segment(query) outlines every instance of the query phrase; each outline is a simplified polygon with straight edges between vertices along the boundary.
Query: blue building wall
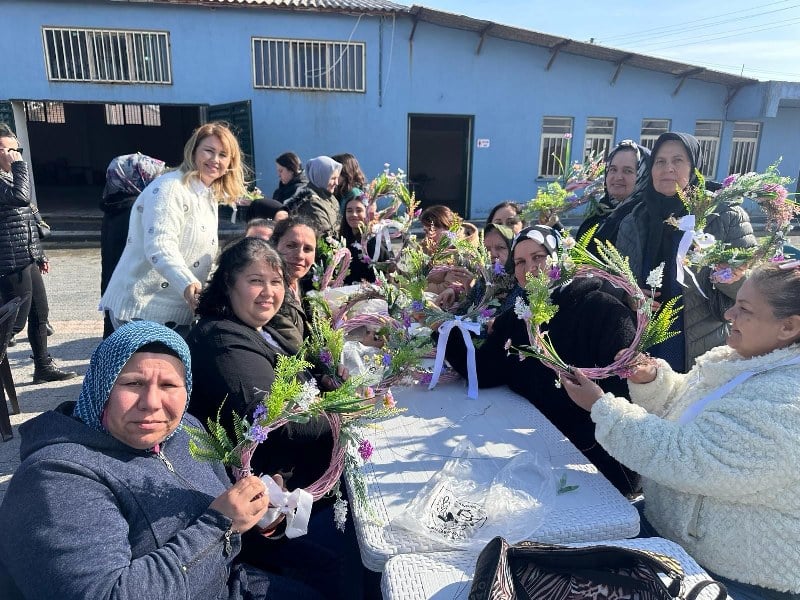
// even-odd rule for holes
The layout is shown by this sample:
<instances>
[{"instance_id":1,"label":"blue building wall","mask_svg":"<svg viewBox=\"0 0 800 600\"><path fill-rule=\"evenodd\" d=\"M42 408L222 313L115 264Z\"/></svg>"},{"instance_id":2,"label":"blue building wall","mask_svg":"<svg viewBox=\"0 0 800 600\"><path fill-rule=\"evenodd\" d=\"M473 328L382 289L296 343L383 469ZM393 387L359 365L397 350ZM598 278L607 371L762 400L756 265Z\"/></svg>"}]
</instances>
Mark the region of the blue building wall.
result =
<instances>
[{"instance_id":1,"label":"blue building wall","mask_svg":"<svg viewBox=\"0 0 800 600\"><path fill-rule=\"evenodd\" d=\"M795 176L800 170L800 111L780 101L796 92L797 83L786 87L764 84L743 88L726 109L727 87L689 79L674 96L678 81L670 75L624 66L614 86L610 85L616 65L560 52L549 71L544 70L552 55L547 49L487 36L478 55L478 34L419 22L410 43L411 18L286 12L263 9L132 3L7 0L3 6L3 22L15 24L5 34L16 59L0 62L0 99L171 104L215 104L251 99L257 178L265 192L277 186L273 158L291 148L304 158L350 151L358 157L368 177L376 176L386 162L405 169L408 157L408 114L418 113L474 116L474 139L489 138L490 148L472 148L470 218L481 218L496 203L505 199L527 200L535 194L543 116L565 116L574 118L574 148L582 148L587 117L616 117L615 140L640 137L642 118L671 118L672 130L693 132L697 118L724 121L717 179L727 174L734 120L759 120L762 124L757 169L762 169L782 155L782 172ZM47 82L40 29L45 25L170 31L173 85L120 85ZM342 93L259 90L252 88L251 36L360 41L366 43L367 93Z\"/></svg>"}]
</instances>

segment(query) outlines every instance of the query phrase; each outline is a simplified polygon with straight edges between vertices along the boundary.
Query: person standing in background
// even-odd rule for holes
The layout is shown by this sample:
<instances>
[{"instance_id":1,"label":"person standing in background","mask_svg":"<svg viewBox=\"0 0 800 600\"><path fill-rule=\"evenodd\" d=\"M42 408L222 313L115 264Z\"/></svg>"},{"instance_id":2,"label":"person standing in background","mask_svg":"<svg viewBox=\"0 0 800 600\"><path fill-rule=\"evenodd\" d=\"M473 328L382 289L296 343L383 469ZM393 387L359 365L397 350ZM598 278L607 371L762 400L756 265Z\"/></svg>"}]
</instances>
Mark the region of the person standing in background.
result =
<instances>
[{"instance_id":1,"label":"person standing in background","mask_svg":"<svg viewBox=\"0 0 800 600\"><path fill-rule=\"evenodd\" d=\"M127 242L130 214L134 202L147 185L163 172L165 165L163 161L138 153L114 157L106 170L106 182L100 204L103 214L100 243L101 251L101 276L100 293L104 294L115 268L121 257ZM104 339L110 335L114 329L106 310L104 317Z\"/></svg>"},{"instance_id":2,"label":"person standing in background","mask_svg":"<svg viewBox=\"0 0 800 600\"><path fill-rule=\"evenodd\" d=\"M184 161L178 169L164 174L152 182L134 203L130 221L127 243L100 303L100 308L109 311L115 329L126 322L134 320L148 320L164 324L185 334L192 322L200 291L209 274L218 250L218 203L235 201L245 195L244 173L241 152L236 138L224 123L215 122L202 125L193 134L184 147Z\"/></svg>"},{"instance_id":3,"label":"person standing in background","mask_svg":"<svg viewBox=\"0 0 800 600\"><path fill-rule=\"evenodd\" d=\"M0 123L0 296L4 304L16 297L22 298L19 314L27 316L28 334L35 365L32 383L40 383L66 380L76 377L77 373L58 368L48 351L46 327L49 315L49 307L42 275L49 271L49 263L41 247L30 195L30 182L27 164L22 158L17 138L8 126ZM24 317L16 321L12 335L16 335L23 329Z\"/></svg>"}]
</instances>

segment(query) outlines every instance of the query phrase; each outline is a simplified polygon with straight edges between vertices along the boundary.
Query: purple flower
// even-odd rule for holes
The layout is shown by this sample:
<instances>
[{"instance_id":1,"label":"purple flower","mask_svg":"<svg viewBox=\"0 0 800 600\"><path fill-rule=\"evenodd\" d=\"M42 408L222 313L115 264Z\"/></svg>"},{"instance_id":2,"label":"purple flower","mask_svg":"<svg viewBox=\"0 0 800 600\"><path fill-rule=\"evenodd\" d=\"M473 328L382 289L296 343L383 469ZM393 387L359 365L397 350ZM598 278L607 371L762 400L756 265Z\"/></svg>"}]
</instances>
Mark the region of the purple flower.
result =
<instances>
[{"instance_id":1,"label":"purple flower","mask_svg":"<svg viewBox=\"0 0 800 600\"><path fill-rule=\"evenodd\" d=\"M485 308L480 311L480 316L487 319L492 317L494 313L494 310L489 308Z\"/></svg>"},{"instance_id":2,"label":"purple flower","mask_svg":"<svg viewBox=\"0 0 800 600\"><path fill-rule=\"evenodd\" d=\"M256 421L267 413L267 409L266 408L263 404L259 404L256 408L253 413L253 420Z\"/></svg>"},{"instance_id":3,"label":"purple flower","mask_svg":"<svg viewBox=\"0 0 800 600\"><path fill-rule=\"evenodd\" d=\"M391 365L391 363L392 359L390 354L384 354L382 358L382 362L383 366L387 367Z\"/></svg>"},{"instance_id":4,"label":"purple flower","mask_svg":"<svg viewBox=\"0 0 800 600\"><path fill-rule=\"evenodd\" d=\"M422 311L424 307L424 303L420 300L416 300L412 301L411 306L412 310L416 312Z\"/></svg>"},{"instance_id":5,"label":"purple flower","mask_svg":"<svg viewBox=\"0 0 800 600\"><path fill-rule=\"evenodd\" d=\"M411 318L409 314L405 312L403 312L402 319L403 325L405 329L411 328L410 327L412 322Z\"/></svg>"},{"instance_id":6,"label":"purple flower","mask_svg":"<svg viewBox=\"0 0 800 600\"><path fill-rule=\"evenodd\" d=\"M725 178L722 183L722 187L725 188L729 187L729 186L735 182L739 175L733 174Z\"/></svg>"},{"instance_id":7,"label":"purple flower","mask_svg":"<svg viewBox=\"0 0 800 600\"><path fill-rule=\"evenodd\" d=\"M420 380L420 384L427 385L432 381L432 374L430 373L423 373L420 377L419 382Z\"/></svg>"},{"instance_id":8,"label":"purple flower","mask_svg":"<svg viewBox=\"0 0 800 600\"><path fill-rule=\"evenodd\" d=\"M556 265L555 265L548 270L548 277L553 281L557 280L561 277L561 273L560 268Z\"/></svg>"},{"instance_id":9,"label":"purple flower","mask_svg":"<svg viewBox=\"0 0 800 600\"><path fill-rule=\"evenodd\" d=\"M364 461L369 460L373 452L373 448L369 440L364 439L360 443L358 447L358 451L361 457Z\"/></svg>"},{"instance_id":10,"label":"purple flower","mask_svg":"<svg viewBox=\"0 0 800 600\"><path fill-rule=\"evenodd\" d=\"M259 443L263 442L267 439L269 430L265 427L258 425L254 425L248 430L246 437L250 440L254 442Z\"/></svg>"},{"instance_id":11,"label":"purple flower","mask_svg":"<svg viewBox=\"0 0 800 600\"><path fill-rule=\"evenodd\" d=\"M327 367L331 367L333 364L333 358L332 354L329 349L325 348L320 352L320 359L323 364Z\"/></svg>"},{"instance_id":12,"label":"purple flower","mask_svg":"<svg viewBox=\"0 0 800 600\"><path fill-rule=\"evenodd\" d=\"M367 254L363 254L361 258L361 261L366 264L370 264L371 263L371 259Z\"/></svg>"},{"instance_id":13,"label":"purple flower","mask_svg":"<svg viewBox=\"0 0 800 600\"><path fill-rule=\"evenodd\" d=\"M781 262L785 260L785 258L782 252L778 253L770 259L770 262Z\"/></svg>"},{"instance_id":14,"label":"purple flower","mask_svg":"<svg viewBox=\"0 0 800 600\"><path fill-rule=\"evenodd\" d=\"M493 267L493 273L496 275L500 275L505 273L505 270L502 264L501 264L499 260L496 260Z\"/></svg>"},{"instance_id":15,"label":"purple flower","mask_svg":"<svg viewBox=\"0 0 800 600\"><path fill-rule=\"evenodd\" d=\"M712 276L712 279L717 282L723 283L730 282L733 278L733 273L730 267L715 271Z\"/></svg>"},{"instance_id":16,"label":"purple flower","mask_svg":"<svg viewBox=\"0 0 800 600\"><path fill-rule=\"evenodd\" d=\"M420 215L422 211L421 209L418 209L414 211L413 216L414 218L418 218Z\"/></svg>"}]
</instances>

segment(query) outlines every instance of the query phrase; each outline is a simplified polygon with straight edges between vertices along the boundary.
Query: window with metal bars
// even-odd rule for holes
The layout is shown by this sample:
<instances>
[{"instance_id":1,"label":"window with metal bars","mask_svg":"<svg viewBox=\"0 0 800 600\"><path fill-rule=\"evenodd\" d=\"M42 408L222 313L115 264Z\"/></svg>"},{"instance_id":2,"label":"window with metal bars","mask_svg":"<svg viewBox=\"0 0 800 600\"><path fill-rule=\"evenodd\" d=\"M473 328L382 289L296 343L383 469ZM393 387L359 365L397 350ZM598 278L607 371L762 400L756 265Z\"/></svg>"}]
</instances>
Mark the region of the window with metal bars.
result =
<instances>
[{"instance_id":1,"label":"window with metal bars","mask_svg":"<svg viewBox=\"0 0 800 600\"><path fill-rule=\"evenodd\" d=\"M709 177L713 178L716 174L718 162L719 149L722 127L722 121L698 120L695 127L695 136L700 143L702 160L700 170L704 177Z\"/></svg>"},{"instance_id":2,"label":"window with metal bars","mask_svg":"<svg viewBox=\"0 0 800 600\"><path fill-rule=\"evenodd\" d=\"M253 66L253 84L255 88L276 89L290 89L341 92L365 92L365 44L361 42L349 42L260 38L252 38Z\"/></svg>"},{"instance_id":3,"label":"window with metal bars","mask_svg":"<svg viewBox=\"0 0 800 600\"><path fill-rule=\"evenodd\" d=\"M760 122L744 122L736 121L734 126L731 155L728 172L728 174L740 174L752 171L755 169L756 160L760 135Z\"/></svg>"},{"instance_id":4,"label":"window with metal bars","mask_svg":"<svg viewBox=\"0 0 800 600\"><path fill-rule=\"evenodd\" d=\"M616 118L595 118L587 118L587 122L584 146L584 156L595 155L593 156L607 157L613 143L615 132Z\"/></svg>"},{"instance_id":5,"label":"window with metal bars","mask_svg":"<svg viewBox=\"0 0 800 600\"><path fill-rule=\"evenodd\" d=\"M60 102L40 101L28 101L24 103L27 121L32 122L41 122L61 124L65 123L64 103Z\"/></svg>"},{"instance_id":6,"label":"window with metal bars","mask_svg":"<svg viewBox=\"0 0 800 600\"><path fill-rule=\"evenodd\" d=\"M43 27L42 32L48 80L55 81L108 83L131 83L172 84L169 32Z\"/></svg>"},{"instance_id":7,"label":"window with metal bars","mask_svg":"<svg viewBox=\"0 0 800 600\"><path fill-rule=\"evenodd\" d=\"M110 104L105 104L105 116L106 124L114 126L129 125L160 126L160 105Z\"/></svg>"},{"instance_id":8,"label":"window with metal bars","mask_svg":"<svg viewBox=\"0 0 800 600\"><path fill-rule=\"evenodd\" d=\"M662 134L670 131L671 123L671 119L643 119L642 122L640 140L640 144L652 150L656 140Z\"/></svg>"},{"instance_id":9,"label":"window with metal bars","mask_svg":"<svg viewBox=\"0 0 800 600\"><path fill-rule=\"evenodd\" d=\"M569 141L572 136L573 121L572 117L544 117L542 127L540 160L538 177L557 177L561 174L562 166L566 164Z\"/></svg>"}]
</instances>

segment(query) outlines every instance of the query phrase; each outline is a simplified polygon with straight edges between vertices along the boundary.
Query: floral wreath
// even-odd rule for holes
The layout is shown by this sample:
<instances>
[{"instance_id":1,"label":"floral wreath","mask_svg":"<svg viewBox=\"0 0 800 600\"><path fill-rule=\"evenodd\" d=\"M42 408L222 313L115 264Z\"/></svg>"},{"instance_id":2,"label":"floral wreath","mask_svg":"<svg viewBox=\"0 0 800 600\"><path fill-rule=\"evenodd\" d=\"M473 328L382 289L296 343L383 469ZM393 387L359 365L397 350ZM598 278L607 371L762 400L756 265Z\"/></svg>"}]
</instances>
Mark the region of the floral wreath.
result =
<instances>
[{"instance_id":1,"label":"floral wreath","mask_svg":"<svg viewBox=\"0 0 800 600\"><path fill-rule=\"evenodd\" d=\"M523 220L530 223L547 223L554 217L597 199L604 194L604 182L605 162L602 155L593 151L585 157L584 162L575 161L566 169L559 155L553 153L552 156L559 166L560 174L556 180L537 190L537 195L526 204L521 215ZM570 162L572 134L564 134L565 148L564 155Z\"/></svg>"},{"instance_id":2,"label":"floral wreath","mask_svg":"<svg viewBox=\"0 0 800 600\"><path fill-rule=\"evenodd\" d=\"M575 367L567 364L559 356L547 332L541 328L554 317L559 308L551 302L550 293L553 288L579 277L597 277L624 291L628 297L636 314L636 331L631 345L622 351L609 366L598 368L580 368L590 379L600 379L612 376L628 377L639 356L649 348L679 333L671 330L680 309L676 304L679 298L674 298L661 305L658 310L653 310L653 300L643 293L630 269L627 259L621 255L611 243L596 241L597 254L590 253L587 248L598 226L594 226L577 241L567 235L562 240L561 249L555 257L548 257L545 268L537 276L527 275L526 287L528 302L518 297L514 310L518 317L526 322L529 344L520 348L512 348L510 339L506 344L506 351L516 351L521 357L535 357L558 374L570 374ZM650 273L647 283L654 292L661 286L664 263ZM558 378L555 384L560 387Z\"/></svg>"},{"instance_id":3,"label":"floral wreath","mask_svg":"<svg viewBox=\"0 0 800 600\"><path fill-rule=\"evenodd\" d=\"M349 378L336 390L320 393L315 381L301 381L301 374L313 365L301 356L280 356L276 359L275 378L269 391L257 390L260 400L250 416L233 413L234 439L230 437L220 422L221 406L216 420L208 419L207 429L184 426L190 437L189 449L193 459L205 461L219 461L229 467L237 480L252 474L251 459L257 446L268 438L269 433L290 422L303 423L321 415L327 419L331 427L334 442L329 466L320 478L303 490L295 490L289 493L270 488L270 497L281 497L279 511L287 515L287 523L296 519L305 521L290 531L287 524L287 536L294 537L305 534L310 511L311 503L331 493L337 497L334 507L334 518L338 527L343 530L348 506L338 486L343 470L350 474L357 500L367 510L366 489L360 465L371 457L372 444L360 434L360 430L371 422L393 416L399 412L390 393L379 400L361 390L357 378ZM264 526L275 519L271 516L261 520ZM271 479L265 476L261 479L270 487ZM300 354L307 354L307 347Z\"/></svg>"},{"instance_id":4,"label":"floral wreath","mask_svg":"<svg viewBox=\"0 0 800 600\"><path fill-rule=\"evenodd\" d=\"M746 268L765 261L780 261L784 259L783 247L792 225L792 219L800 214L800 204L789 199L790 195L785 186L794 182L791 177L781 176L778 171L779 159L763 173L752 172L730 175L722 182L722 188L714 194L706 192L704 176L695 170L698 184L685 190L679 190L678 194L688 214L680 219L672 217L666 221L684 233L676 260L677 264L678 281L682 283L682 275L685 270L694 280L694 274L687 268L693 266L698 268L711 267L710 280L715 283L727 283L734 279L733 269ZM745 199L752 199L766 216L765 228L768 235L755 248L739 248L715 239L713 235L703 232L707 219L716 209L719 203L742 204Z\"/></svg>"},{"instance_id":5,"label":"floral wreath","mask_svg":"<svg viewBox=\"0 0 800 600\"><path fill-rule=\"evenodd\" d=\"M349 271L352 255L344 240L328 236L325 240L319 239L317 250L321 257L320 262L313 264L312 282L315 288L321 291L333 287L341 287Z\"/></svg>"},{"instance_id":6,"label":"floral wreath","mask_svg":"<svg viewBox=\"0 0 800 600\"><path fill-rule=\"evenodd\" d=\"M367 222L361 229L361 240L354 245L360 252L359 260L367 264L380 265L378 260L382 246L391 251L392 239L406 238L411 228L413 221L420 213L414 193L409 191L405 172L398 168L396 173L390 171L390 164L385 162L383 172L369 183L364 193L360 198L366 208ZM378 211L377 204L380 199L391 199L388 207ZM367 249L369 240L376 239L376 244L373 256L369 255ZM384 263L395 263L394 258Z\"/></svg>"}]
</instances>

